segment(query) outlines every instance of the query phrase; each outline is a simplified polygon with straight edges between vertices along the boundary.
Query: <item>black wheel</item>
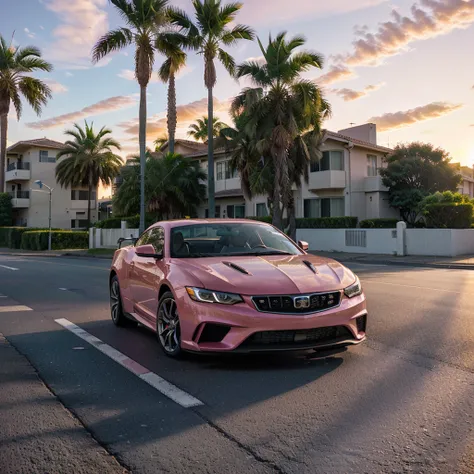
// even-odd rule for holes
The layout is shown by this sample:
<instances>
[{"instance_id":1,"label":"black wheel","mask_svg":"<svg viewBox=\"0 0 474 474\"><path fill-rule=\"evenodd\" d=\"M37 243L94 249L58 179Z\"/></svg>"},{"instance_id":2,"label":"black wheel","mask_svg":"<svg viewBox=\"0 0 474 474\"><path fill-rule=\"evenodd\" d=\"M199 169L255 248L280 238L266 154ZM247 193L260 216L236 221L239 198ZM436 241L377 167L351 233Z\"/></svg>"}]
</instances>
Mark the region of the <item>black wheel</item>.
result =
<instances>
[{"instance_id":1,"label":"black wheel","mask_svg":"<svg viewBox=\"0 0 474 474\"><path fill-rule=\"evenodd\" d=\"M129 325L132 322L124 315L122 304L120 292L120 287L118 278L116 275L111 279L110 288L110 298L111 318L115 325L121 327Z\"/></svg>"},{"instance_id":2,"label":"black wheel","mask_svg":"<svg viewBox=\"0 0 474 474\"><path fill-rule=\"evenodd\" d=\"M159 302L157 322L157 335L160 346L167 356L177 358L182 354L180 332L180 322L176 302L172 293L167 291L161 298Z\"/></svg>"}]
</instances>

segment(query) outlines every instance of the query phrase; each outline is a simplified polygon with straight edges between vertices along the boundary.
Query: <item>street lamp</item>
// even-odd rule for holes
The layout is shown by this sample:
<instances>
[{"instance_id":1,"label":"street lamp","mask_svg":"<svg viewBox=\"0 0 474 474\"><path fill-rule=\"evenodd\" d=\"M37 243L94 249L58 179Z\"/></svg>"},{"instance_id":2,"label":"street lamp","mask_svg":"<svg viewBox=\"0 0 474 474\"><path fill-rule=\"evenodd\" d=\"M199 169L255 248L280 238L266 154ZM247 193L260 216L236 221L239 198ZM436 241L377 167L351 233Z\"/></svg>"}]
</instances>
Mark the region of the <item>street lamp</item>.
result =
<instances>
[{"instance_id":1,"label":"street lamp","mask_svg":"<svg viewBox=\"0 0 474 474\"><path fill-rule=\"evenodd\" d=\"M43 186L49 190L47 191L32 190L32 191L39 192L45 192L49 194L49 229L48 246L48 250L51 251L52 247L52 242L51 223L52 201L52 193L54 189L50 187L44 183L40 180L35 180L34 184L38 185L41 190Z\"/></svg>"}]
</instances>

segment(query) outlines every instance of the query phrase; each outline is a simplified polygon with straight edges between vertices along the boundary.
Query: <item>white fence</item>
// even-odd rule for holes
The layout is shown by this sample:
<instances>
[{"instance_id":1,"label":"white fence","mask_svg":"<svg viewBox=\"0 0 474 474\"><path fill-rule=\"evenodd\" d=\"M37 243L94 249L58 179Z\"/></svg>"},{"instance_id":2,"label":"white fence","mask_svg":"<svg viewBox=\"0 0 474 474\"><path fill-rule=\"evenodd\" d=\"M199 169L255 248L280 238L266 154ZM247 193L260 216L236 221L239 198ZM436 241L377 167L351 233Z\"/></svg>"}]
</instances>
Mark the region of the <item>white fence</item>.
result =
<instances>
[{"instance_id":1,"label":"white fence","mask_svg":"<svg viewBox=\"0 0 474 474\"><path fill-rule=\"evenodd\" d=\"M406 229L405 223L399 223L396 229L297 229L297 240L302 240L308 242L310 250L315 251L338 252L394 255L435 256L451 257L474 254L474 229Z\"/></svg>"},{"instance_id":2,"label":"white fence","mask_svg":"<svg viewBox=\"0 0 474 474\"><path fill-rule=\"evenodd\" d=\"M118 248L118 240L121 238L131 238L129 237L137 238L139 235L139 229L128 229L123 226L121 229L105 229L91 228L89 235L89 248Z\"/></svg>"}]
</instances>

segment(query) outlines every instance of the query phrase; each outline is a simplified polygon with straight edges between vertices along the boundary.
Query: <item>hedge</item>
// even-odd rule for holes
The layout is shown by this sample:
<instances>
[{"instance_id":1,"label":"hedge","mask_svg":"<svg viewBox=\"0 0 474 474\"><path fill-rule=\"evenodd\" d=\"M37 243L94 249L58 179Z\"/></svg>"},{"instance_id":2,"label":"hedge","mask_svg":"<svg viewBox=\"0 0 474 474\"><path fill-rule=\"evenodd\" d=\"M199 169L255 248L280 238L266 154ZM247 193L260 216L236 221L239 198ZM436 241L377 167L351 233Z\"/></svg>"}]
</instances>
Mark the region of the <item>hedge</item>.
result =
<instances>
[{"instance_id":1,"label":"hedge","mask_svg":"<svg viewBox=\"0 0 474 474\"><path fill-rule=\"evenodd\" d=\"M358 217L328 217L326 218L300 218L296 219L296 225L297 229L345 229L356 228L358 223Z\"/></svg>"},{"instance_id":2,"label":"hedge","mask_svg":"<svg viewBox=\"0 0 474 474\"><path fill-rule=\"evenodd\" d=\"M7 193L0 193L0 226L12 226L12 207L11 196Z\"/></svg>"},{"instance_id":3,"label":"hedge","mask_svg":"<svg viewBox=\"0 0 474 474\"><path fill-rule=\"evenodd\" d=\"M399 219L387 218L377 218L375 219L370 219L364 220L360 222L360 227L363 228L389 229L393 229L397 227L397 223L399 222Z\"/></svg>"},{"instance_id":4,"label":"hedge","mask_svg":"<svg viewBox=\"0 0 474 474\"><path fill-rule=\"evenodd\" d=\"M439 228L466 229L470 228L473 222L474 207L473 204L439 203L430 204L425 207L425 215L427 227L432 228Z\"/></svg>"},{"instance_id":5,"label":"hedge","mask_svg":"<svg viewBox=\"0 0 474 474\"><path fill-rule=\"evenodd\" d=\"M56 250L69 249L88 249L89 243L88 232L78 231L54 230L51 235L52 239L52 249ZM47 250L48 248L49 230L28 230L22 234L21 241L21 249L28 250Z\"/></svg>"},{"instance_id":6,"label":"hedge","mask_svg":"<svg viewBox=\"0 0 474 474\"><path fill-rule=\"evenodd\" d=\"M270 216L266 216L262 217L250 216L252 217L247 217L247 219L253 220L270 224L272 224L272 217Z\"/></svg>"},{"instance_id":7,"label":"hedge","mask_svg":"<svg viewBox=\"0 0 474 474\"><path fill-rule=\"evenodd\" d=\"M23 227L0 227L0 247L7 247L13 249L21 249L21 244L22 234L27 231L38 230L38 229Z\"/></svg>"},{"instance_id":8,"label":"hedge","mask_svg":"<svg viewBox=\"0 0 474 474\"><path fill-rule=\"evenodd\" d=\"M96 228L107 229L121 229L121 221L127 221L127 227L133 229L139 229L139 223L140 217L138 214L137 216L125 217L114 217L106 219L105 220L96 222L95 225ZM145 227L147 228L156 222L156 219L150 216L146 216L145 221Z\"/></svg>"}]
</instances>

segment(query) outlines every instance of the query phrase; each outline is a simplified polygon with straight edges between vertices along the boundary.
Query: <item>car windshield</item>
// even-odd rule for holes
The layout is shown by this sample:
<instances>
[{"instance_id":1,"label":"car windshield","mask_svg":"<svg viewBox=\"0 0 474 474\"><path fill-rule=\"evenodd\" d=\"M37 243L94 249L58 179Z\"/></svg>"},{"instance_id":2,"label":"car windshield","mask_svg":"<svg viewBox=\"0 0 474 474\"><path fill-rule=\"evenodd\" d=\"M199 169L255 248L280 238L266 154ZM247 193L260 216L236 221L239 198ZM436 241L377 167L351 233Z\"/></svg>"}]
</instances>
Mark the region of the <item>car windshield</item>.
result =
<instances>
[{"instance_id":1,"label":"car windshield","mask_svg":"<svg viewBox=\"0 0 474 474\"><path fill-rule=\"evenodd\" d=\"M259 223L234 223L225 222L221 223L207 223L171 228L171 241L170 250L172 258L197 258L221 256L250 256L273 255L297 255L301 254L300 250L283 234L271 226Z\"/></svg>"}]
</instances>

